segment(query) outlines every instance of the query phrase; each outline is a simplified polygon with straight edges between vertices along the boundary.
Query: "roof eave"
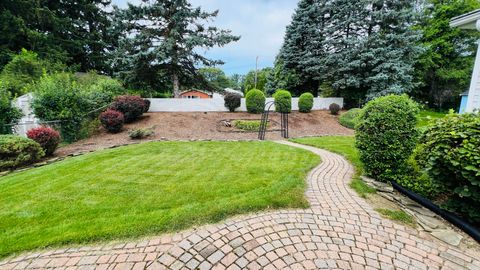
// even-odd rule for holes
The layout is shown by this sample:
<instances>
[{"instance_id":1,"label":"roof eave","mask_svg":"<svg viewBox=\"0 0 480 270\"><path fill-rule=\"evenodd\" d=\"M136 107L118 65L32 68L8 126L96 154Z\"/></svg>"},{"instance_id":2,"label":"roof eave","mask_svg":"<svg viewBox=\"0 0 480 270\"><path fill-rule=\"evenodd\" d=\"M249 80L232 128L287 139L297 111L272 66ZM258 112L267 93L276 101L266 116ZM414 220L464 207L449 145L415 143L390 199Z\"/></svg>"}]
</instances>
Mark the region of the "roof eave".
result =
<instances>
[{"instance_id":1,"label":"roof eave","mask_svg":"<svg viewBox=\"0 0 480 270\"><path fill-rule=\"evenodd\" d=\"M460 16L454 17L450 22L450 26L453 27L457 27L463 29L476 29L476 23L480 18L480 8L469 13L464 14Z\"/></svg>"}]
</instances>

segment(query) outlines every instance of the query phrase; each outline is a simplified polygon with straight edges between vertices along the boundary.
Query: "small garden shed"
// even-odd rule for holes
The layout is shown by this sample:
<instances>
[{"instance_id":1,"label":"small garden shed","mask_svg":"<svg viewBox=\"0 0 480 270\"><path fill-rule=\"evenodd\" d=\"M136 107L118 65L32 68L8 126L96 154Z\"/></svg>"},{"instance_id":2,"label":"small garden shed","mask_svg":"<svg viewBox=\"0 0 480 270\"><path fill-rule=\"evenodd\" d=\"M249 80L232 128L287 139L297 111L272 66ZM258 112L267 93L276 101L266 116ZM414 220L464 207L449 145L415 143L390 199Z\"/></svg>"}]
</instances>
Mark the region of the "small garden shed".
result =
<instances>
[{"instance_id":1,"label":"small garden shed","mask_svg":"<svg viewBox=\"0 0 480 270\"><path fill-rule=\"evenodd\" d=\"M180 97L183 98L197 98L206 99L211 98L213 97L212 93L200 90L196 90L192 89L193 90L187 90L180 93Z\"/></svg>"},{"instance_id":2,"label":"small garden shed","mask_svg":"<svg viewBox=\"0 0 480 270\"><path fill-rule=\"evenodd\" d=\"M467 98L463 97L461 101L465 103L465 108L463 112L472 112L480 109L480 40L478 40L479 45L476 56L473 72L470 85ZM453 18L450 23L450 27L457 27L463 29L467 29L480 31L480 9L464 14L460 16Z\"/></svg>"}]
</instances>

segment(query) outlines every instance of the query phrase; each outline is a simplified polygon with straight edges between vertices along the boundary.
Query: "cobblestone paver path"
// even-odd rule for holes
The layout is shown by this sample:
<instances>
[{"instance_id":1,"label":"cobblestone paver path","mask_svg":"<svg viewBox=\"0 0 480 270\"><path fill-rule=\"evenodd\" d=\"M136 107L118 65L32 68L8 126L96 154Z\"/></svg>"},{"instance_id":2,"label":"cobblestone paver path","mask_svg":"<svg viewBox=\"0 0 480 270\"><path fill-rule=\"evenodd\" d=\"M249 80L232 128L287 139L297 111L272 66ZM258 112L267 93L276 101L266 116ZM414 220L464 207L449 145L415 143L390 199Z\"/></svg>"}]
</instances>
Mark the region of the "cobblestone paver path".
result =
<instances>
[{"instance_id":1,"label":"cobblestone paver path","mask_svg":"<svg viewBox=\"0 0 480 270\"><path fill-rule=\"evenodd\" d=\"M32 253L0 262L0 269L51 268L61 269L251 269L480 269L480 253L469 250L464 252L441 242L426 238L413 228L402 226L382 218L347 186L353 174L353 167L341 156L319 149L287 142L280 142L309 150L321 156L323 162L309 173L307 196L311 206L309 209L276 211L234 218L220 224L204 226L197 229L171 235L134 242L108 245L45 251L38 253Z\"/></svg>"}]
</instances>

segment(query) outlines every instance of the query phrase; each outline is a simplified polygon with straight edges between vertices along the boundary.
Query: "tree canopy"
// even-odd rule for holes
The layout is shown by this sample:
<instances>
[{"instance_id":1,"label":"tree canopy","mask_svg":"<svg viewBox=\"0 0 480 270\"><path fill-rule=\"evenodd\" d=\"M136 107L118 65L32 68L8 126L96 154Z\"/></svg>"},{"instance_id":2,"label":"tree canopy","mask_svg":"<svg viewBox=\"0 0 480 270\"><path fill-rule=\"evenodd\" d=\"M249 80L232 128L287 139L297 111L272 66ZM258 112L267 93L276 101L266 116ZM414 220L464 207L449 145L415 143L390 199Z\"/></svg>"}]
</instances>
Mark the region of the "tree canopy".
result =
<instances>
[{"instance_id":1,"label":"tree canopy","mask_svg":"<svg viewBox=\"0 0 480 270\"><path fill-rule=\"evenodd\" d=\"M113 32L108 30L110 23L109 14L106 10L110 5L111 0L80 0L76 1L60 0L46 0L42 1L32 0L1 0L0 5L0 27L1 31L0 40L0 69L11 59L13 54L18 53L23 48L36 52L41 58L48 59L53 62L63 62L70 66L75 65L81 71L96 70L108 73L110 69L106 61L107 53L115 44L115 37L110 36Z\"/></svg>"},{"instance_id":2,"label":"tree canopy","mask_svg":"<svg viewBox=\"0 0 480 270\"><path fill-rule=\"evenodd\" d=\"M211 20L217 16L218 11L206 12L197 7L193 7L187 0L171 0L153 1L144 0L138 5L129 4L126 10L115 9L115 27L119 27L122 38L118 48L113 55L112 62L119 76L124 77L129 84L144 84L144 86L165 87L169 76L175 98L179 96L181 83L197 83L203 79L197 72L197 65L209 67L224 63L222 61L209 59L199 52L198 48L207 49L216 46L223 46L240 38L231 34L230 30L223 30L213 26L205 25L205 21Z\"/></svg>"},{"instance_id":3,"label":"tree canopy","mask_svg":"<svg viewBox=\"0 0 480 270\"><path fill-rule=\"evenodd\" d=\"M428 102L430 106L445 109L458 106L454 103L458 100L459 94L468 89L471 75L473 67L473 63L477 46L476 42L480 37L479 31L467 31L456 28L451 28L449 25L451 18L480 8L480 2L476 0L428 0L424 8L424 12L418 24L415 28L422 32L421 44L424 49L416 65L416 78L419 85L414 92L414 96L423 101Z\"/></svg>"},{"instance_id":4,"label":"tree canopy","mask_svg":"<svg viewBox=\"0 0 480 270\"><path fill-rule=\"evenodd\" d=\"M294 92L315 91L319 89L321 84L326 82L331 86L335 93L351 100L370 98L391 93L402 93L411 91L414 87L413 78L413 66L417 57L421 50L417 43L420 37L418 32L412 29L412 22L415 18L415 11L414 2L407 0L385 1L361 0L357 1L335 0L301 0L293 16L292 22L287 28L283 45L276 62L276 70L277 80L284 83L288 82L295 87Z\"/></svg>"}]
</instances>

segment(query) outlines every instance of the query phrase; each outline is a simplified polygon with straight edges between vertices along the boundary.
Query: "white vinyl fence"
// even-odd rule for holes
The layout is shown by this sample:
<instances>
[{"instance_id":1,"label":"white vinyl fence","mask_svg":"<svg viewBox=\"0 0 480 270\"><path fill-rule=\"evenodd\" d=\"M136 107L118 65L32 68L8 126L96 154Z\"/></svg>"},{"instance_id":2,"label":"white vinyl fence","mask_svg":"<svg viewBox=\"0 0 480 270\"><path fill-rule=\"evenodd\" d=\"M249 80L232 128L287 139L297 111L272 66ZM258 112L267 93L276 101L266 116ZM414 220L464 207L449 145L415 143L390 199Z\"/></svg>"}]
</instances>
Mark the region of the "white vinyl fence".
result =
<instances>
[{"instance_id":1,"label":"white vinyl fence","mask_svg":"<svg viewBox=\"0 0 480 270\"><path fill-rule=\"evenodd\" d=\"M163 99L155 98L149 99L151 104L149 112L217 112L228 111L225 107L223 97L213 97L215 98L205 99L193 99L175 98ZM343 108L344 103L343 98L314 98L314 104L312 110L327 110L330 104L335 103L339 105ZM298 102L299 98L292 98L292 110L298 110ZM242 97L241 106L236 111L246 111L245 99ZM273 101L273 98L267 98L266 102ZM273 105L271 109L275 109Z\"/></svg>"}]
</instances>

